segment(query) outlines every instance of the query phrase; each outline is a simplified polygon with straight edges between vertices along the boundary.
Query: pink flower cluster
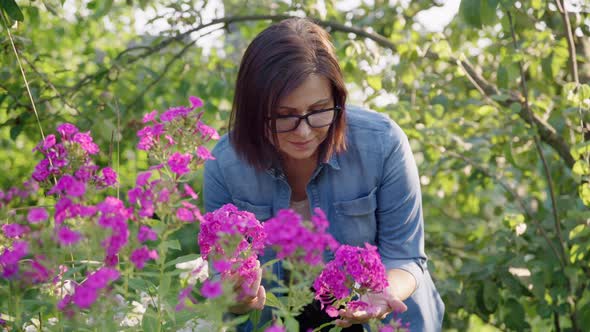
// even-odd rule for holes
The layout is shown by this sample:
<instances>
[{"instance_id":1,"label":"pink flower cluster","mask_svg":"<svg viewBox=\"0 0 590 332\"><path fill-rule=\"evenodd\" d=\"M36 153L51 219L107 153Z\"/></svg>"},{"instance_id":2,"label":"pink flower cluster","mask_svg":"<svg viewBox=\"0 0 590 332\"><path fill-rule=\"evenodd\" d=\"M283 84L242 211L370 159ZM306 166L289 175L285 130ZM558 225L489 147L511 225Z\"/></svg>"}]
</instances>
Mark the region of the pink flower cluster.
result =
<instances>
[{"instance_id":1,"label":"pink flower cluster","mask_svg":"<svg viewBox=\"0 0 590 332\"><path fill-rule=\"evenodd\" d=\"M52 189L52 193L70 190L69 194L74 195L79 194L82 189L82 184L89 182L94 183L98 188L102 188L112 186L117 182L117 178L116 174L109 166L102 169L92 163L90 156L98 153L99 149L88 132L84 133L80 132L73 124L65 123L58 126L59 139L53 134L49 135L33 149L39 151L46 156L36 166L32 176L35 181L42 183L48 183L52 178L61 179L63 175L68 174L72 177Z\"/></svg>"},{"instance_id":2,"label":"pink flower cluster","mask_svg":"<svg viewBox=\"0 0 590 332\"><path fill-rule=\"evenodd\" d=\"M193 165L198 166L206 160L215 158L207 148L194 138L198 136L203 143L213 139L219 139L219 135L215 129L204 124L200 119L204 113L194 111L203 106L202 100L197 97L191 96L189 100L192 106L188 107L183 106L173 107L160 114L155 110L143 116L143 122L147 125L136 133L139 138L138 149L150 152L158 159L169 167L171 171L179 176L189 173ZM173 151L172 146L181 146L184 152Z\"/></svg>"},{"instance_id":3,"label":"pink flower cluster","mask_svg":"<svg viewBox=\"0 0 590 332\"><path fill-rule=\"evenodd\" d=\"M338 247L338 243L330 234L326 232L329 225L325 215L319 208L315 208L315 214L312 218L311 223L304 222L300 215L289 209L279 211L275 217L264 222L263 227L267 235L266 244L273 247L277 252L277 258L282 259L290 257L296 261L302 261L313 266L318 265L323 262L323 254L326 249L334 250Z\"/></svg>"},{"instance_id":4,"label":"pink flower cluster","mask_svg":"<svg viewBox=\"0 0 590 332\"><path fill-rule=\"evenodd\" d=\"M376 247L365 242L365 248L343 245L338 248L335 254L335 259L329 262L321 273L316 279L313 286L316 294L315 298L324 304L332 303L335 300L341 300L350 296L352 291L358 294L363 294L366 292L379 292L385 289L388 285L385 268L382 263Z\"/></svg>"},{"instance_id":5,"label":"pink flower cluster","mask_svg":"<svg viewBox=\"0 0 590 332\"><path fill-rule=\"evenodd\" d=\"M68 306L72 303L81 309L88 309L96 301L100 291L108 286L112 282L116 280L120 277L120 273L116 269L104 267L88 275L87 279L82 283L76 286L73 295L66 294L58 304L58 309L67 312Z\"/></svg>"},{"instance_id":6,"label":"pink flower cluster","mask_svg":"<svg viewBox=\"0 0 590 332\"><path fill-rule=\"evenodd\" d=\"M97 208L100 213L97 224L103 228L111 230L111 235L102 241L101 244L105 249L106 254L105 259L106 266L112 266L116 265L118 261L117 256L119 252L128 242L130 233L128 228L127 221L131 216L131 210L126 208L125 207L122 201L114 197L108 197L102 202L97 204Z\"/></svg>"},{"instance_id":7,"label":"pink flower cluster","mask_svg":"<svg viewBox=\"0 0 590 332\"><path fill-rule=\"evenodd\" d=\"M257 278L256 265L258 255L262 253L265 245L266 234L261 224L252 213L238 210L233 204L227 204L213 212L207 213L204 217L198 239L202 257L213 263L213 267L225 277L239 275L244 281L243 285L246 290Z\"/></svg>"},{"instance_id":8,"label":"pink flower cluster","mask_svg":"<svg viewBox=\"0 0 590 332\"><path fill-rule=\"evenodd\" d=\"M16 186L9 189L5 191L0 189L0 208L7 206L13 202L17 202L17 198L21 202L22 202L33 194L37 192L39 188L38 183L32 179L27 181L23 184L22 188Z\"/></svg>"}]
</instances>

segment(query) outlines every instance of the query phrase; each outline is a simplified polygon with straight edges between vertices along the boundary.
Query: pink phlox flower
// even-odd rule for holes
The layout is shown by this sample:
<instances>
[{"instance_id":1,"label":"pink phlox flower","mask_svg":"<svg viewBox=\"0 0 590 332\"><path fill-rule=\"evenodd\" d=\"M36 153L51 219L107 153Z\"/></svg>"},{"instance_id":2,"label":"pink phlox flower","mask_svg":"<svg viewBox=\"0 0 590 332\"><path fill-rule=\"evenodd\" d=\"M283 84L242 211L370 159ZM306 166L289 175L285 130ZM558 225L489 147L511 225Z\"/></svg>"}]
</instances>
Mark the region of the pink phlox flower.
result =
<instances>
[{"instance_id":1,"label":"pink phlox flower","mask_svg":"<svg viewBox=\"0 0 590 332\"><path fill-rule=\"evenodd\" d=\"M135 250L131 253L130 259L136 267L138 269L143 269L147 260L154 259L152 260L158 259L158 254L156 250L149 250L147 246L143 246Z\"/></svg>"},{"instance_id":2,"label":"pink phlox flower","mask_svg":"<svg viewBox=\"0 0 590 332\"><path fill-rule=\"evenodd\" d=\"M179 175L182 175L189 172L190 170L188 166L191 163L192 155L188 153L182 154L178 152L173 153L168 160L168 164L172 172L173 172Z\"/></svg>"},{"instance_id":3,"label":"pink phlox flower","mask_svg":"<svg viewBox=\"0 0 590 332\"><path fill-rule=\"evenodd\" d=\"M213 268L220 273L225 274L223 273L228 273L231 269L233 264L232 263L230 260L221 259L213 262Z\"/></svg>"},{"instance_id":4,"label":"pink phlox flower","mask_svg":"<svg viewBox=\"0 0 590 332\"><path fill-rule=\"evenodd\" d=\"M126 210L124 204L120 199L110 196L108 196L101 202L97 206L98 210L104 215L126 215Z\"/></svg>"},{"instance_id":5,"label":"pink phlox flower","mask_svg":"<svg viewBox=\"0 0 590 332\"><path fill-rule=\"evenodd\" d=\"M198 198L198 194L195 193L193 189L192 189L190 185L186 184L185 183L183 187L184 189L184 196L189 196L193 199L197 200Z\"/></svg>"},{"instance_id":6,"label":"pink phlox flower","mask_svg":"<svg viewBox=\"0 0 590 332\"><path fill-rule=\"evenodd\" d=\"M328 315L330 317L334 318L339 316L339 312L338 309L331 305L327 305L329 306L326 306L325 311Z\"/></svg>"},{"instance_id":7,"label":"pink phlox flower","mask_svg":"<svg viewBox=\"0 0 590 332\"><path fill-rule=\"evenodd\" d=\"M218 209L205 215L201 224L201 230L199 233L199 244L201 249L201 253L205 259L211 250L215 248L216 254L235 256L230 253L225 253L220 242L225 237L236 235L242 239L240 242L253 249L254 253L261 253L265 245L266 234L261 224L252 213L245 211L240 211L232 204L227 204Z\"/></svg>"},{"instance_id":8,"label":"pink phlox flower","mask_svg":"<svg viewBox=\"0 0 590 332\"><path fill-rule=\"evenodd\" d=\"M215 158L207 148L203 146L199 146L196 150L196 153L199 158L203 160L215 160Z\"/></svg>"},{"instance_id":9,"label":"pink phlox flower","mask_svg":"<svg viewBox=\"0 0 590 332\"><path fill-rule=\"evenodd\" d=\"M99 168L98 166L90 164L83 164L79 169L75 171L74 175L77 180L84 182L88 182L96 179L96 174Z\"/></svg>"},{"instance_id":10,"label":"pink phlox flower","mask_svg":"<svg viewBox=\"0 0 590 332\"><path fill-rule=\"evenodd\" d=\"M189 98L190 104L191 102L192 109L194 109L202 107L204 104L202 100L198 97L194 96L190 96Z\"/></svg>"},{"instance_id":11,"label":"pink phlox flower","mask_svg":"<svg viewBox=\"0 0 590 332\"><path fill-rule=\"evenodd\" d=\"M49 194L60 193L65 193L69 196L76 197L82 196L85 192L86 188L85 184L77 179L70 175L66 174L58 180L57 184L48 192Z\"/></svg>"},{"instance_id":12,"label":"pink phlox flower","mask_svg":"<svg viewBox=\"0 0 590 332\"><path fill-rule=\"evenodd\" d=\"M28 243L24 241L15 241L12 246L12 250L6 247L0 255L0 266L2 269L2 277L6 278L10 278L18 274L18 262L24 257L28 254Z\"/></svg>"},{"instance_id":13,"label":"pink phlox flower","mask_svg":"<svg viewBox=\"0 0 590 332\"><path fill-rule=\"evenodd\" d=\"M186 208L190 210L193 214L196 220L200 221L198 222L203 222L204 220L198 207L195 205L191 203L186 201L182 201L181 204Z\"/></svg>"},{"instance_id":14,"label":"pink phlox flower","mask_svg":"<svg viewBox=\"0 0 590 332\"><path fill-rule=\"evenodd\" d=\"M177 209L176 216L179 220L186 222L194 222L194 216L191 210L188 209L183 207L181 207Z\"/></svg>"},{"instance_id":15,"label":"pink phlox flower","mask_svg":"<svg viewBox=\"0 0 590 332\"><path fill-rule=\"evenodd\" d=\"M84 286L96 289L100 289L104 288L111 282L117 280L120 276L120 272L115 269L107 267L103 267L89 275L87 279L84 283Z\"/></svg>"},{"instance_id":16,"label":"pink phlox flower","mask_svg":"<svg viewBox=\"0 0 590 332\"><path fill-rule=\"evenodd\" d=\"M366 302L358 300L354 300L347 303L346 306L347 309L353 311L364 311L369 309L370 305Z\"/></svg>"},{"instance_id":17,"label":"pink phlox flower","mask_svg":"<svg viewBox=\"0 0 590 332\"><path fill-rule=\"evenodd\" d=\"M106 167L102 169L103 179L103 181L106 186L111 186L117 183L117 174L113 169L109 167Z\"/></svg>"},{"instance_id":18,"label":"pink phlox flower","mask_svg":"<svg viewBox=\"0 0 590 332\"><path fill-rule=\"evenodd\" d=\"M57 306L58 310L63 311L72 301L72 296L70 295L66 295L58 302Z\"/></svg>"},{"instance_id":19,"label":"pink phlox flower","mask_svg":"<svg viewBox=\"0 0 590 332\"><path fill-rule=\"evenodd\" d=\"M194 286L195 285L189 284L188 286L182 289L181 290L178 295L178 299L179 303L178 304L175 308L176 311L180 311L184 309L185 305L185 300L188 299L194 304L198 302L194 296L192 294L192 290Z\"/></svg>"},{"instance_id":20,"label":"pink phlox flower","mask_svg":"<svg viewBox=\"0 0 590 332\"><path fill-rule=\"evenodd\" d=\"M43 258L39 256L37 256L30 261L30 270L25 273L25 278L32 281L34 283L42 283L46 282L51 279L51 275L53 274L53 271L48 269L42 264L40 262Z\"/></svg>"},{"instance_id":21,"label":"pink phlox flower","mask_svg":"<svg viewBox=\"0 0 590 332\"><path fill-rule=\"evenodd\" d=\"M55 208L55 221L57 225L61 224L65 220L71 216L69 212L70 207L74 204L72 202L69 198L65 197L63 197L56 203Z\"/></svg>"},{"instance_id":22,"label":"pink phlox flower","mask_svg":"<svg viewBox=\"0 0 590 332\"><path fill-rule=\"evenodd\" d=\"M180 106L176 107L172 107L160 115L160 120L164 122L170 122L179 117L186 117L191 111L192 110L188 108L183 106Z\"/></svg>"},{"instance_id":23,"label":"pink phlox flower","mask_svg":"<svg viewBox=\"0 0 590 332\"><path fill-rule=\"evenodd\" d=\"M46 136L45 140L42 141L42 148L43 150L47 150L52 147L56 144L56 139L55 135L51 134L47 136Z\"/></svg>"},{"instance_id":24,"label":"pink phlox flower","mask_svg":"<svg viewBox=\"0 0 590 332\"><path fill-rule=\"evenodd\" d=\"M277 252L277 258L282 259L289 257L296 261L303 261L311 265L317 265L323 262L323 254L326 249L335 249L338 244L330 234L326 232L327 226L327 222L318 224L317 222L304 222L300 216L292 210L288 209L284 209L279 211L275 217L262 224L267 235L266 244L272 246ZM322 212L318 209L320 213L312 218L321 220Z\"/></svg>"},{"instance_id":25,"label":"pink phlox flower","mask_svg":"<svg viewBox=\"0 0 590 332\"><path fill-rule=\"evenodd\" d=\"M155 207L154 207L152 199L149 197L144 196L140 198L140 201L141 207L138 213L139 217L152 217L155 212Z\"/></svg>"},{"instance_id":26,"label":"pink phlox flower","mask_svg":"<svg viewBox=\"0 0 590 332\"><path fill-rule=\"evenodd\" d=\"M213 128L207 125L200 121L198 121L196 127L200 134L201 134L201 138L208 140L211 139L218 140L220 137L217 131Z\"/></svg>"},{"instance_id":27,"label":"pink phlox flower","mask_svg":"<svg viewBox=\"0 0 590 332\"><path fill-rule=\"evenodd\" d=\"M117 254L107 254L104 260L106 266L111 267L112 267L117 265L119 261L118 256Z\"/></svg>"},{"instance_id":28,"label":"pink phlox flower","mask_svg":"<svg viewBox=\"0 0 590 332\"><path fill-rule=\"evenodd\" d=\"M15 223L11 223L13 224L6 224L2 225L2 230L5 236L9 238L16 238L20 237L30 231L30 229L28 226L22 225Z\"/></svg>"},{"instance_id":29,"label":"pink phlox flower","mask_svg":"<svg viewBox=\"0 0 590 332\"><path fill-rule=\"evenodd\" d=\"M147 126L138 131L137 136L141 139L137 146L138 149L147 151L151 149L157 142L160 136L164 131L164 126L158 123L151 126Z\"/></svg>"},{"instance_id":30,"label":"pink phlox flower","mask_svg":"<svg viewBox=\"0 0 590 332\"><path fill-rule=\"evenodd\" d=\"M77 127L72 124L68 123L63 123L65 124L58 125L56 129L56 130L60 135L61 133L62 140L68 140L79 131Z\"/></svg>"},{"instance_id":31,"label":"pink phlox flower","mask_svg":"<svg viewBox=\"0 0 590 332\"><path fill-rule=\"evenodd\" d=\"M241 261L238 265L237 273L243 281L242 286L244 292L245 292L251 289L253 284L256 280L258 276L257 263L258 258L255 254L250 256L246 259ZM256 295L254 294L244 294L245 295Z\"/></svg>"},{"instance_id":32,"label":"pink phlox flower","mask_svg":"<svg viewBox=\"0 0 590 332\"><path fill-rule=\"evenodd\" d=\"M74 135L73 140L73 141L78 143L82 149L86 151L88 154L93 155L98 153L99 152L99 148L93 141L92 137L90 136L90 132L83 133L79 132Z\"/></svg>"},{"instance_id":33,"label":"pink phlox flower","mask_svg":"<svg viewBox=\"0 0 590 332\"><path fill-rule=\"evenodd\" d=\"M48 159L43 159L36 165L33 172L31 177L36 181L41 182L48 178L51 173L50 172L49 168L50 164Z\"/></svg>"},{"instance_id":34,"label":"pink phlox flower","mask_svg":"<svg viewBox=\"0 0 590 332\"><path fill-rule=\"evenodd\" d=\"M334 297L339 300L344 298L350 294L350 290L344 285L352 285L357 292L361 293L366 291L377 292L383 291L388 285L385 268L382 263L376 247L365 242L365 248L357 247L346 245L341 245L336 251L334 260L328 263L320 275L314 282L314 287L316 291L316 298L325 304L327 298Z\"/></svg>"},{"instance_id":35,"label":"pink phlox flower","mask_svg":"<svg viewBox=\"0 0 590 332\"><path fill-rule=\"evenodd\" d=\"M59 243L65 246L68 246L76 243L80 241L82 238L81 234L79 232L73 231L67 227L65 226L61 226L57 231L57 239Z\"/></svg>"},{"instance_id":36,"label":"pink phlox flower","mask_svg":"<svg viewBox=\"0 0 590 332\"><path fill-rule=\"evenodd\" d=\"M90 307L96 300L98 296L97 289L91 287L84 284L79 285L75 288L75 292L72 298L73 301L79 308L84 309L90 308Z\"/></svg>"},{"instance_id":37,"label":"pink phlox flower","mask_svg":"<svg viewBox=\"0 0 590 332\"><path fill-rule=\"evenodd\" d=\"M40 223L45 221L47 220L49 216L45 208L41 207L36 207L30 209L27 214L27 219L29 223L34 224Z\"/></svg>"},{"instance_id":38,"label":"pink phlox flower","mask_svg":"<svg viewBox=\"0 0 590 332\"><path fill-rule=\"evenodd\" d=\"M278 325L274 324L276 325L269 326L271 327L266 328L264 332L286 332L286 331L285 327Z\"/></svg>"},{"instance_id":39,"label":"pink phlox flower","mask_svg":"<svg viewBox=\"0 0 590 332\"><path fill-rule=\"evenodd\" d=\"M393 326L386 325L381 327L380 327L378 331L379 332L395 332L395 330Z\"/></svg>"},{"instance_id":40,"label":"pink phlox flower","mask_svg":"<svg viewBox=\"0 0 590 332\"><path fill-rule=\"evenodd\" d=\"M168 143L168 147L176 144L176 142L173 138L173 137L169 135L165 135L164 137Z\"/></svg>"},{"instance_id":41,"label":"pink phlox flower","mask_svg":"<svg viewBox=\"0 0 590 332\"><path fill-rule=\"evenodd\" d=\"M134 187L127 192L127 195L129 203L133 204L137 203L138 199L142 196L143 192L141 188L137 187Z\"/></svg>"},{"instance_id":42,"label":"pink phlox flower","mask_svg":"<svg viewBox=\"0 0 590 332\"><path fill-rule=\"evenodd\" d=\"M157 239L157 234L150 227L143 225L141 225L138 232L137 237L138 241L141 243L148 241L156 241Z\"/></svg>"},{"instance_id":43,"label":"pink phlox flower","mask_svg":"<svg viewBox=\"0 0 590 332\"><path fill-rule=\"evenodd\" d=\"M153 112L146 113L143 117L142 122L144 123L153 122L156 118L158 114L158 111L156 110L151 111Z\"/></svg>"},{"instance_id":44,"label":"pink phlox flower","mask_svg":"<svg viewBox=\"0 0 590 332\"><path fill-rule=\"evenodd\" d=\"M155 193L157 193L157 202L164 203L169 201L170 199L170 190L167 189L167 188L163 188Z\"/></svg>"},{"instance_id":45,"label":"pink phlox flower","mask_svg":"<svg viewBox=\"0 0 590 332\"><path fill-rule=\"evenodd\" d=\"M205 297L210 299L218 297L223 294L223 290L221 284L221 282L217 281L217 282L209 280L206 280L203 284L201 290L201 294Z\"/></svg>"}]
</instances>

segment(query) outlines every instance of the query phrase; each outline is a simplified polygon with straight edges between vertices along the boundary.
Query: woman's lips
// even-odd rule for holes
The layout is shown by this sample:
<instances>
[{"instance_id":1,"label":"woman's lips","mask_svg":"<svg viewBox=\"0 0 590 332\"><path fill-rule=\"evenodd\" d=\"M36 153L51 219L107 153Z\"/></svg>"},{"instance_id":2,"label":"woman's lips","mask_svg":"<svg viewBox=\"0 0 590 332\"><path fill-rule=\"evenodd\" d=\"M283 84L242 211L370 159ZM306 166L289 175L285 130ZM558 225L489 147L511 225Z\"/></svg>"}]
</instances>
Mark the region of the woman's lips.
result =
<instances>
[{"instance_id":1,"label":"woman's lips","mask_svg":"<svg viewBox=\"0 0 590 332\"><path fill-rule=\"evenodd\" d=\"M300 149L306 148L308 144L312 142L312 140L307 140L309 141L297 142L290 141L291 144L298 148L302 148Z\"/></svg>"}]
</instances>

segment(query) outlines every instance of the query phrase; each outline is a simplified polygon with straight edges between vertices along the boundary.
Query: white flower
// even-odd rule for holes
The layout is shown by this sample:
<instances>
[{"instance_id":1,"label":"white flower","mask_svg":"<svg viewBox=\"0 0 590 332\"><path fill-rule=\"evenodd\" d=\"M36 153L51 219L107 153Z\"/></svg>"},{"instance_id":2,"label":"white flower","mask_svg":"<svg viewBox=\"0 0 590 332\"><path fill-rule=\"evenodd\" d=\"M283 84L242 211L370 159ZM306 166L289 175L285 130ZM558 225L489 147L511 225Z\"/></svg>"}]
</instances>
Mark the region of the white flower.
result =
<instances>
[{"instance_id":1,"label":"white flower","mask_svg":"<svg viewBox=\"0 0 590 332\"><path fill-rule=\"evenodd\" d=\"M204 319L199 318L197 319L192 319L186 322L184 326L180 329L176 331L178 332L190 332L211 331L215 331L215 325L211 322ZM227 327L223 327L218 331L223 332L227 331Z\"/></svg>"},{"instance_id":2,"label":"white flower","mask_svg":"<svg viewBox=\"0 0 590 332\"><path fill-rule=\"evenodd\" d=\"M67 295L73 295L75 290L75 283L71 280L64 280L63 282L59 282L57 283L57 287L55 291L55 293L58 298L62 298L66 296Z\"/></svg>"},{"instance_id":3,"label":"white flower","mask_svg":"<svg viewBox=\"0 0 590 332\"><path fill-rule=\"evenodd\" d=\"M202 257L197 258L197 259L181 263L175 265L177 269L186 270L190 270L190 272L182 272L179 277L182 279L187 279L187 283L194 285L197 281L204 282L209 276L209 272L208 265L207 261L202 259Z\"/></svg>"},{"instance_id":4,"label":"white flower","mask_svg":"<svg viewBox=\"0 0 590 332\"><path fill-rule=\"evenodd\" d=\"M517 237L525 233L526 229L527 229L527 225L525 223L521 223L517 225L515 229Z\"/></svg>"}]
</instances>

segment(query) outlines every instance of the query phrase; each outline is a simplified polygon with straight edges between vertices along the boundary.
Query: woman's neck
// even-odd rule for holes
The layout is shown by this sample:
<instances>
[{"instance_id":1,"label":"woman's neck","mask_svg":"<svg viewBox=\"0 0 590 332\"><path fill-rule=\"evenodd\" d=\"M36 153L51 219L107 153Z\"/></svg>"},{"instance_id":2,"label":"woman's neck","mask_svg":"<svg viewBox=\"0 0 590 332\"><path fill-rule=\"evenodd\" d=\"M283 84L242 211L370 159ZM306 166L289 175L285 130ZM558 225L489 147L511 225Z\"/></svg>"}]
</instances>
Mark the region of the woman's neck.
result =
<instances>
[{"instance_id":1,"label":"woman's neck","mask_svg":"<svg viewBox=\"0 0 590 332\"><path fill-rule=\"evenodd\" d=\"M292 190L292 195L291 200L295 201L299 201L303 200L307 197L305 189L311 177L317 166L317 154L312 157L305 159L293 159L287 158L282 160L282 167L287 178L287 180Z\"/></svg>"}]
</instances>

